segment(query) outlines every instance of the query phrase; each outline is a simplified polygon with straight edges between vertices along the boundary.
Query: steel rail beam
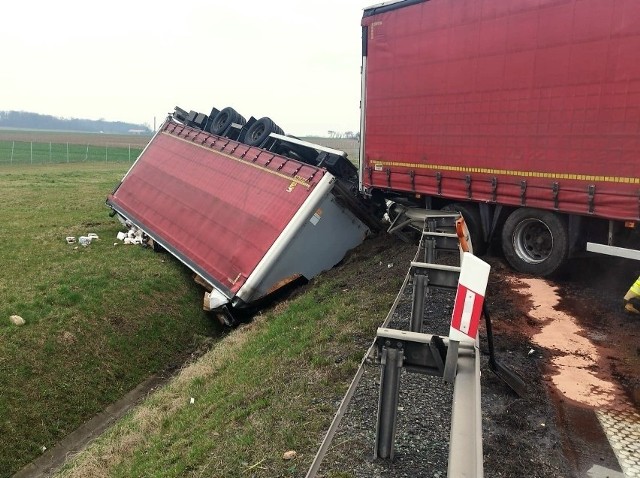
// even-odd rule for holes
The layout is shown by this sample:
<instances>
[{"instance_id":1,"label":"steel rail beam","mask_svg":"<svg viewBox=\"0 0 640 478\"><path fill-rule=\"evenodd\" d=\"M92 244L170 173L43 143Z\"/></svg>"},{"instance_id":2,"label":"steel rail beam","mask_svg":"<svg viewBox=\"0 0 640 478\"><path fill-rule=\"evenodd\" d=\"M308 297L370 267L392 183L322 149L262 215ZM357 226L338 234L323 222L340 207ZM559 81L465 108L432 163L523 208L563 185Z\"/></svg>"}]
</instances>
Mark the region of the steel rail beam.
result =
<instances>
[{"instance_id":1,"label":"steel rail beam","mask_svg":"<svg viewBox=\"0 0 640 478\"><path fill-rule=\"evenodd\" d=\"M483 478L482 428L481 417L480 355L477 343L472 350L463 347L459 349L452 407L452 417L449 449L448 472L447 477L452 478Z\"/></svg>"}]
</instances>

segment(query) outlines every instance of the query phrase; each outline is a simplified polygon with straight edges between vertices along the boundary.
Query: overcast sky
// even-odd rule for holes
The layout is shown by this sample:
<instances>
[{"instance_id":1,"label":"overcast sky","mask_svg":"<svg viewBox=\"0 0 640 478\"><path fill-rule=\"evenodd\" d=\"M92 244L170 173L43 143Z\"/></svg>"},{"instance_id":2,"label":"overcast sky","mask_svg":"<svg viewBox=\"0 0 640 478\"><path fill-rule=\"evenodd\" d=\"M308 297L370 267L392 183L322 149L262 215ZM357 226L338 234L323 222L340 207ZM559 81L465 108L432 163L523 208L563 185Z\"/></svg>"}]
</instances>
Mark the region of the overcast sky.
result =
<instances>
[{"instance_id":1,"label":"overcast sky","mask_svg":"<svg viewBox=\"0 0 640 478\"><path fill-rule=\"evenodd\" d=\"M4 3L0 41L3 46L0 67L0 110L28 111L63 117L116 120L153 125L155 115L159 124L175 106L208 113L212 107L232 106L246 117L271 116L288 134L325 134L329 131L357 131L359 127L361 36L360 22L363 8L381 2L374 0L248 0L244 1L214 0L112 0L101 2L81 0L22 0Z\"/></svg>"}]
</instances>

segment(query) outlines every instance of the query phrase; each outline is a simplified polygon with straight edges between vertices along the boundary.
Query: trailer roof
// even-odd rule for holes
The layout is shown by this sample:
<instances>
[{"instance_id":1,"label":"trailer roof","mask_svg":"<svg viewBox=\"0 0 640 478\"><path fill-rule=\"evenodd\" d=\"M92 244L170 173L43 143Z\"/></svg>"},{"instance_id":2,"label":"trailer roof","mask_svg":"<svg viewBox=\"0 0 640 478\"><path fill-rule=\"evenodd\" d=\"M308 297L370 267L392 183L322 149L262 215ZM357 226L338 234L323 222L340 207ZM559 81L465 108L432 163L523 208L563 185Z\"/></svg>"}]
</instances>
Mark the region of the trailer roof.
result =
<instances>
[{"instance_id":1,"label":"trailer roof","mask_svg":"<svg viewBox=\"0 0 640 478\"><path fill-rule=\"evenodd\" d=\"M393 1L385 2L373 5L364 9L363 18L369 17L378 14L406 7L412 5L425 2L429 0L397 0Z\"/></svg>"}]
</instances>

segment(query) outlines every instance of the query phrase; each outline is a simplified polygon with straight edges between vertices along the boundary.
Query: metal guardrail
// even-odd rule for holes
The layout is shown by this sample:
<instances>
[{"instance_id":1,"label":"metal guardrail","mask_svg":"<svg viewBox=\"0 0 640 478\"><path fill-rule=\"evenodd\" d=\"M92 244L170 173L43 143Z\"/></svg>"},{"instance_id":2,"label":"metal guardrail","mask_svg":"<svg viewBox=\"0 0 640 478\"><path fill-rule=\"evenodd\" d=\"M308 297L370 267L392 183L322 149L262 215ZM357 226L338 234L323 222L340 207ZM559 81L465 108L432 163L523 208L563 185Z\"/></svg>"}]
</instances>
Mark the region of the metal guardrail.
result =
<instances>
[{"instance_id":1,"label":"metal guardrail","mask_svg":"<svg viewBox=\"0 0 640 478\"><path fill-rule=\"evenodd\" d=\"M480 384L480 356L477 340L460 342L436 335L422 333L422 319L426 297L431 286L452 290L457 287L461 268L416 261L422 252L429 261L435 258L436 242L432 233L447 240L449 236L430 229L443 218L448 219L453 215L446 213L435 221L432 213L424 220L425 233L401 289L374 342L365 356L342 402L305 478L314 478L361 379L366 359L372 355L372 349L376 349L381 372L374 456L381 459L393 459L393 445L396 428L399 394L402 370L446 378L448 372L454 385L448 467L448 477L455 478L467 477L482 478L483 470ZM395 311L411 276L413 280L413 300L411 318L411 331L391 329L386 327ZM446 371L447 362L453 363L453 370ZM451 243L442 243L447 249Z\"/></svg>"},{"instance_id":2,"label":"metal guardrail","mask_svg":"<svg viewBox=\"0 0 640 478\"><path fill-rule=\"evenodd\" d=\"M488 276L488 265L469 254L466 265L458 267L412 261L410 271L413 276L413 299L410 331L379 328L376 340L381 371L374 457L384 459L393 459L395 434L401 373L403 369L410 372L442 377L444 381L454 383L448 467L448 477L483 477L483 469L480 382L480 358L477 335L464 326L455 326L452 317L451 338L421 333L425 298L429 292L427 285L447 289L458 289L455 303L459 310L454 307L454 315L467 316L462 319L479 321L480 313L478 309L473 312L474 301L479 300L482 304L487 277L477 278L474 274L479 265ZM470 292L466 287L470 277L476 290ZM435 252L426 250L425 257L435 257ZM425 243L427 248L434 248L435 241ZM458 300L458 294L464 294L462 300ZM471 336L464 336L467 330ZM430 235L424 232L423 237Z\"/></svg>"},{"instance_id":3,"label":"metal guardrail","mask_svg":"<svg viewBox=\"0 0 640 478\"><path fill-rule=\"evenodd\" d=\"M330 447L333 438L342 420L352 398L363 375L365 366L370 357L372 357L375 346L375 339L374 339L364 356L356 373L330 425L309 469L305 478L314 478L319 470L323 460ZM400 303L411 276L408 272L394 301L388 313L383 322L382 327L386 327L390 322L397 308Z\"/></svg>"},{"instance_id":4,"label":"metal guardrail","mask_svg":"<svg viewBox=\"0 0 640 478\"><path fill-rule=\"evenodd\" d=\"M452 407L452 418L449 450L448 471L447 475L449 478L476 477L481 478L483 473L482 429L481 419L480 354L476 343L472 348L460 348L457 363L457 372L454 384L454 393Z\"/></svg>"}]
</instances>

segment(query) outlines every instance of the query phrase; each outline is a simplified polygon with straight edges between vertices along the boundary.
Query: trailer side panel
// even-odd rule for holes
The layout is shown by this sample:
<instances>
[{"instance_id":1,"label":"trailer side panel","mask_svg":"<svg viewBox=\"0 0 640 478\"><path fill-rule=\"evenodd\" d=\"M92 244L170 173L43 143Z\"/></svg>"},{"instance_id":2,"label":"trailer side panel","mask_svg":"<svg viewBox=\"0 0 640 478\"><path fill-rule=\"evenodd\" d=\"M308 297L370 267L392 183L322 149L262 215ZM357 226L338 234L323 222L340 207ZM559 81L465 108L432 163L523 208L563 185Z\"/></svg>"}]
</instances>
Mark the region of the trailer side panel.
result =
<instances>
[{"instance_id":1,"label":"trailer side panel","mask_svg":"<svg viewBox=\"0 0 640 478\"><path fill-rule=\"evenodd\" d=\"M216 288L231 297L238 291L325 174L324 170L169 121L166 123L107 201L111 207L145 231Z\"/></svg>"},{"instance_id":2,"label":"trailer side panel","mask_svg":"<svg viewBox=\"0 0 640 478\"><path fill-rule=\"evenodd\" d=\"M361 176L364 188L432 195L464 200L493 202L516 206L527 206L614 219L640 220L638 194L640 190L640 35L640 2L591 0L487 1L430 0L400 2L384 8L367 10L362 22L365 39L364 126L364 153Z\"/></svg>"}]
</instances>

